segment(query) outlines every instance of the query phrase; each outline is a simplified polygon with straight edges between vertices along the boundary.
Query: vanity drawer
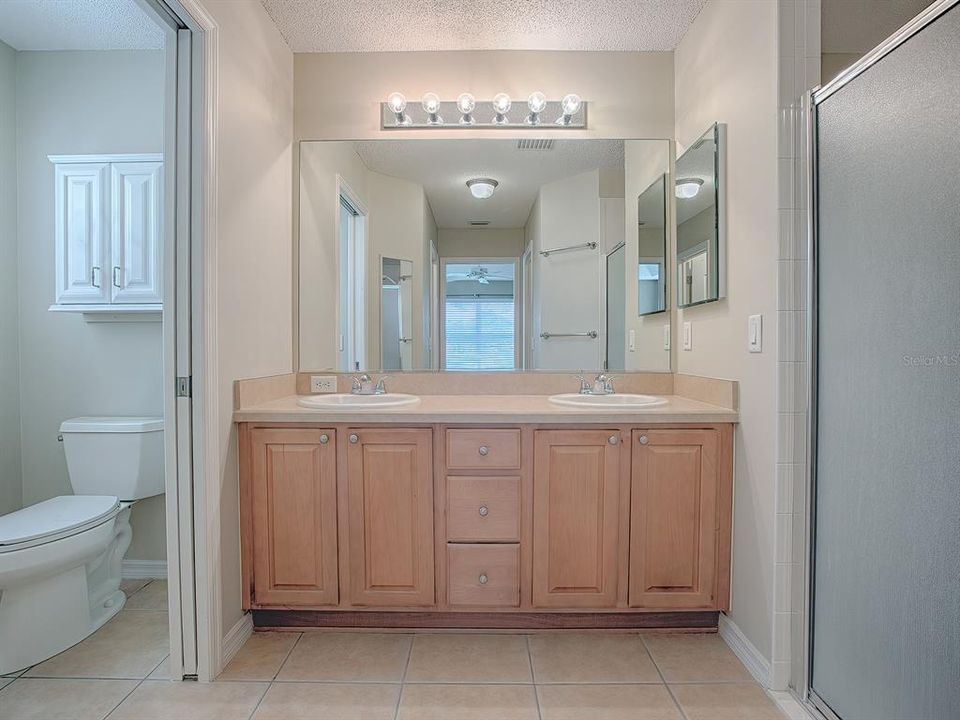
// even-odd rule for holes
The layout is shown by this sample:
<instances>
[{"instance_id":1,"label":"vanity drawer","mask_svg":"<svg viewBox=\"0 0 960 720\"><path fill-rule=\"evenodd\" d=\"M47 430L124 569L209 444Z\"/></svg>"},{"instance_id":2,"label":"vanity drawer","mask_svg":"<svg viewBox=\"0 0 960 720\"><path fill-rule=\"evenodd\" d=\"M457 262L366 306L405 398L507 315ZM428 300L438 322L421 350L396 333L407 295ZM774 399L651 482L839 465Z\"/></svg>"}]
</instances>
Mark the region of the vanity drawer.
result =
<instances>
[{"instance_id":1,"label":"vanity drawer","mask_svg":"<svg viewBox=\"0 0 960 720\"><path fill-rule=\"evenodd\" d=\"M521 455L520 448L520 429L449 429L446 434L447 468L453 470L476 470L481 469L516 470L520 468Z\"/></svg>"},{"instance_id":2,"label":"vanity drawer","mask_svg":"<svg viewBox=\"0 0 960 720\"><path fill-rule=\"evenodd\" d=\"M451 541L470 542L485 541L518 542L520 538L520 477L488 477L450 476L447 480L447 539Z\"/></svg>"},{"instance_id":3,"label":"vanity drawer","mask_svg":"<svg viewBox=\"0 0 960 720\"><path fill-rule=\"evenodd\" d=\"M501 545L451 544L447 547L448 577L448 601L451 606L519 607L519 566L520 550L518 544Z\"/></svg>"}]
</instances>

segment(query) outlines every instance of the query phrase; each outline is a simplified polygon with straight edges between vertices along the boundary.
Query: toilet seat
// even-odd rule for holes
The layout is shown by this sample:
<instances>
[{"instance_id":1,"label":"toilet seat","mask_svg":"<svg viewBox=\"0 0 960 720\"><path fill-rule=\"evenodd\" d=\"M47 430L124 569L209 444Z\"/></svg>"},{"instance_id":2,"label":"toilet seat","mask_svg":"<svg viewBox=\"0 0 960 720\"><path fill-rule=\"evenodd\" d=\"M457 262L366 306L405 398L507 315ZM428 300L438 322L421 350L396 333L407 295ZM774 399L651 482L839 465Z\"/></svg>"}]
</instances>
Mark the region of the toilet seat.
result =
<instances>
[{"instance_id":1,"label":"toilet seat","mask_svg":"<svg viewBox=\"0 0 960 720\"><path fill-rule=\"evenodd\" d=\"M44 544L75 535L110 520L120 512L121 504L116 496L61 496L0 516L0 554Z\"/></svg>"}]
</instances>

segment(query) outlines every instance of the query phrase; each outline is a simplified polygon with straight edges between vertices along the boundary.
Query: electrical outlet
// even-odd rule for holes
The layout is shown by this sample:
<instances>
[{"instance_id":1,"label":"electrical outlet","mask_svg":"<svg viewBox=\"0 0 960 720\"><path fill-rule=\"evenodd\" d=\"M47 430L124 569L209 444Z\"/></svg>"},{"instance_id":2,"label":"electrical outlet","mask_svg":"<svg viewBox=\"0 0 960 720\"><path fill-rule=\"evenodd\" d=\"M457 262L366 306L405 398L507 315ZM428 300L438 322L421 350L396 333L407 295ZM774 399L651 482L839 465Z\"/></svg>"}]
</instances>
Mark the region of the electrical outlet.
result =
<instances>
[{"instance_id":1,"label":"electrical outlet","mask_svg":"<svg viewBox=\"0 0 960 720\"><path fill-rule=\"evenodd\" d=\"M683 350L688 351L692 350L692 346L693 342L692 337L692 324L689 320L683 323Z\"/></svg>"},{"instance_id":2,"label":"electrical outlet","mask_svg":"<svg viewBox=\"0 0 960 720\"><path fill-rule=\"evenodd\" d=\"M337 393L337 376L332 375L326 376L318 376L310 376L310 387L311 393Z\"/></svg>"}]
</instances>

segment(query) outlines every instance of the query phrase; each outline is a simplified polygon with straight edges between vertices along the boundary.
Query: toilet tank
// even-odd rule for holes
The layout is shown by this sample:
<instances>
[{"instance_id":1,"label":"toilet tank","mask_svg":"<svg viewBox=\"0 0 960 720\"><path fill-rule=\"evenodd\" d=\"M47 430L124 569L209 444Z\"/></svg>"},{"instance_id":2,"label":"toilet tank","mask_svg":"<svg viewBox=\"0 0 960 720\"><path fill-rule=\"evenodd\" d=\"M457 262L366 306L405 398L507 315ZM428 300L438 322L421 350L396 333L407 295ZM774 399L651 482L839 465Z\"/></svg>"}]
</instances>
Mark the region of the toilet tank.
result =
<instances>
[{"instance_id":1,"label":"toilet tank","mask_svg":"<svg viewBox=\"0 0 960 720\"><path fill-rule=\"evenodd\" d=\"M71 485L76 495L113 495L124 501L131 501L162 494L165 490L164 465L163 419L158 417L79 417L64 421L60 427Z\"/></svg>"}]
</instances>

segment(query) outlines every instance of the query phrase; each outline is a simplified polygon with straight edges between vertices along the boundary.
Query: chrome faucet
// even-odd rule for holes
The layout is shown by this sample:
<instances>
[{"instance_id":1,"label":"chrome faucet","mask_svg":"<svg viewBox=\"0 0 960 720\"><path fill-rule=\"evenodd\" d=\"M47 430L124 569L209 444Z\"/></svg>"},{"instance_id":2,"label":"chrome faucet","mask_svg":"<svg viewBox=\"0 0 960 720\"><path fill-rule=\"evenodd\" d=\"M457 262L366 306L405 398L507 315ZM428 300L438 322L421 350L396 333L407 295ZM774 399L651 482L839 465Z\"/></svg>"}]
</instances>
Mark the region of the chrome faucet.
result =
<instances>
[{"instance_id":1,"label":"chrome faucet","mask_svg":"<svg viewBox=\"0 0 960 720\"><path fill-rule=\"evenodd\" d=\"M586 395L604 395L615 394L615 390L612 383L613 377L603 373L597 375L592 384L582 375L575 376L580 382L579 394Z\"/></svg>"},{"instance_id":2,"label":"chrome faucet","mask_svg":"<svg viewBox=\"0 0 960 720\"><path fill-rule=\"evenodd\" d=\"M382 395L387 393L385 386L385 380L390 376L383 375L375 384L369 374L364 374L352 377L352 385L351 394L358 395Z\"/></svg>"}]
</instances>

